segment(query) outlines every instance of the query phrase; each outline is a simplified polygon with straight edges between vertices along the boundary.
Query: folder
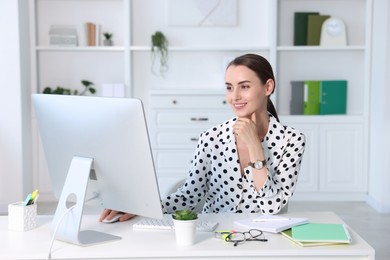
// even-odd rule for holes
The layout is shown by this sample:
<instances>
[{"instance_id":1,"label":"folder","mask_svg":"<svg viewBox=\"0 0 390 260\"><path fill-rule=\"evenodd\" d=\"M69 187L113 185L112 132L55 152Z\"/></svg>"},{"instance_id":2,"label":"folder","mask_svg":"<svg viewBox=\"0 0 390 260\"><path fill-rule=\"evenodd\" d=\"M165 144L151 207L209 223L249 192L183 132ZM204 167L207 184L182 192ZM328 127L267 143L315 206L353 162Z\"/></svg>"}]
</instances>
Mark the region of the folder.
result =
<instances>
[{"instance_id":1,"label":"folder","mask_svg":"<svg viewBox=\"0 0 390 260\"><path fill-rule=\"evenodd\" d=\"M319 46L320 42L322 27L323 22L331 16L327 15L308 15L307 22L307 45L315 45Z\"/></svg>"},{"instance_id":2,"label":"folder","mask_svg":"<svg viewBox=\"0 0 390 260\"><path fill-rule=\"evenodd\" d=\"M290 110L290 114L293 115L303 115L304 113L304 81L291 81L291 91Z\"/></svg>"},{"instance_id":3,"label":"folder","mask_svg":"<svg viewBox=\"0 0 390 260\"><path fill-rule=\"evenodd\" d=\"M335 114L346 114L347 104L347 80L326 80L321 82L321 86L320 84L321 89L320 104L320 115Z\"/></svg>"},{"instance_id":4,"label":"folder","mask_svg":"<svg viewBox=\"0 0 390 260\"><path fill-rule=\"evenodd\" d=\"M320 81L304 81L304 115L319 115L320 113Z\"/></svg>"},{"instance_id":5,"label":"folder","mask_svg":"<svg viewBox=\"0 0 390 260\"><path fill-rule=\"evenodd\" d=\"M343 224L316 223L307 223L307 224L291 227L291 235L294 240L301 242L317 242L321 243L325 242L330 243L351 243L351 238L347 229L345 225Z\"/></svg>"},{"instance_id":6,"label":"folder","mask_svg":"<svg viewBox=\"0 0 390 260\"><path fill-rule=\"evenodd\" d=\"M294 37L293 41L295 46L304 45L308 44L307 43L307 38L308 20L308 16L311 15L317 15L320 13L316 12L295 12L294 15Z\"/></svg>"}]
</instances>

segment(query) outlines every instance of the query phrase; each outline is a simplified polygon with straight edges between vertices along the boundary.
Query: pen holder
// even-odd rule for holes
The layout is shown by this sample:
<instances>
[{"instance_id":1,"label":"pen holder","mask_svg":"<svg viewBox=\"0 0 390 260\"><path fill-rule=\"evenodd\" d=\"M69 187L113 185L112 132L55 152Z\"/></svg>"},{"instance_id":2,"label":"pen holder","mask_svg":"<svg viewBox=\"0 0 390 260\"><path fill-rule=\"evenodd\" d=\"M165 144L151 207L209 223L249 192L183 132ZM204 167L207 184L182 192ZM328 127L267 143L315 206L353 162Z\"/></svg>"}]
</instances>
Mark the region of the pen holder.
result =
<instances>
[{"instance_id":1,"label":"pen holder","mask_svg":"<svg viewBox=\"0 0 390 260\"><path fill-rule=\"evenodd\" d=\"M36 227L37 225L37 205L33 204L26 206L23 205L23 202L16 202L18 203L13 203L8 205L8 227L10 230L23 231L27 231L32 229Z\"/></svg>"}]
</instances>

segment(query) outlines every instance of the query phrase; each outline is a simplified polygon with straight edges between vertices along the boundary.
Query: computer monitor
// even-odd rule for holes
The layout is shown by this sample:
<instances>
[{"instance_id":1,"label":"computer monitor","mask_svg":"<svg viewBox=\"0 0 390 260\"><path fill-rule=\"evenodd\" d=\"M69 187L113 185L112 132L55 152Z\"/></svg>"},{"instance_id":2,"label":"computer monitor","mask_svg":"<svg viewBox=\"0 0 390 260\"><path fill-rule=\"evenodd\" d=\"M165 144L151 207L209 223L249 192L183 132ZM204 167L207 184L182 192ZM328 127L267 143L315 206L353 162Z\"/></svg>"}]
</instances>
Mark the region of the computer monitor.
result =
<instances>
[{"instance_id":1,"label":"computer monitor","mask_svg":"<svg viewBox=\"0 0 390 260\"><path fill-rule=\"evenodd\" d=\"M33 94L32 99L54 193L59 199L52 225L52 234L57 227L56 239L80 245L85 245L119 238L105 233L89 230L81 231L80 228L85 201L95 197L103 208L107 208L153 218L162 218L163 216L158 185L153 160L142 101L132 98L118 98L38 94ZM74 208L70 209L69 202L76 197Z\"/></svg>"}]
</instances>

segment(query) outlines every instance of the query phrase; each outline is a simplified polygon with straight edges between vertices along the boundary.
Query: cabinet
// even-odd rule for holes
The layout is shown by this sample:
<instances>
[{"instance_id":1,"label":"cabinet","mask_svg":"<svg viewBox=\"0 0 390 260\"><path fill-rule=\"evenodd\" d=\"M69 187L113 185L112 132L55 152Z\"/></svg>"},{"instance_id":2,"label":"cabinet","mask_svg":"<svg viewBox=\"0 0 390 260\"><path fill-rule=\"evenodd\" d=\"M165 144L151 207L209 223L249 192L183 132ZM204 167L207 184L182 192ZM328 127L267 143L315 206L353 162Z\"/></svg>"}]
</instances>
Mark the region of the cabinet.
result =
<instances>
[{"instance_id":1,"label":"cabinet","mask_svg":"<svg viewBox=\"0 0 390 260\"><path fill-rule=\"evenodd\" d=\"M30 2L31 36L31 82L32 92L41 92L45 86L76 88L81 87L80 80L85 79L94 82L100 96L103 84L124 84L126 97L137 97L143 100L148 118L151 141L158 175L176 177L186 173L200 132L232 116L230 109L224 102L224 70L227 63L234 57L248 52L260 54L267 58L273 66L276 77L276 90L273 98L283 123L294 126L306 134L308 141L300 182L297 189L296 198L308 199L313 198L362 199L367 190L368 162L360 158L368 158L368 131L369 115L372 0L237 0L238 21L236 26L220 27L216 26L192 27L169 26L167 22L169 0L35 0ZM347 114L339 116L290 116L289 103L291 95L290 80L325 80L342 79L348 80ZM293 46L293 16L295 11L314 11L339 17L346 22L348 45L344 47ZM161 30L169 40L168 70L164 75L154 74L151 70L152 65L150 48L151 34ZM49 29L51 24L76 24L81 46L73 47L49 47ZM83 26L87 22L93 22L101 25L101 32L108 31L113 33L114 46L86 47ZM35 150L34 185L50 194L48 176L36 129L33 134Z\"/></svg>"}]
</instances>

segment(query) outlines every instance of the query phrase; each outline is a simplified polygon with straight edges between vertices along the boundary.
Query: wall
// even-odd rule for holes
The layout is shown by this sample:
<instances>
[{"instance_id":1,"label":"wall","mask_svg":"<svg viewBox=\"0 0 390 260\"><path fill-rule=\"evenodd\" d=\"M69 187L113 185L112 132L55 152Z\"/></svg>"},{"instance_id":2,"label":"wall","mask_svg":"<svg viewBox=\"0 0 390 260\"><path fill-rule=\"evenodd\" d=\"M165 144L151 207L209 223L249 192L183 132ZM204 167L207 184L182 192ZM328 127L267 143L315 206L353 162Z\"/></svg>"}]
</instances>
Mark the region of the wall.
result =
<instances>
[{"instance_id":1,"label":"wall","mask_svg":"<svg viewBox=\"0 0 390 260\"><path fill-rule=\"evenodd\" d=\"M390 44L390 21L389 17L390 11L390 5L388 1L374 1L374 11L372 53L372 83L371 104L370 141L369 196L368 203L379 212L390 212L390 191L389 187L390 179L389 155L390 139L390 101L389 103L390 93L389 85L390 79L390 51L388 47Z\"/></svg>"},{"instance_id":2,"label":"wall","mask_svg":"<svg viewBox=\"0 0 390 260\"><path fill-rule=\"evenodd\" d=\"M30 135L29 118L30 113L29 96L29 63L28 52L29 44L28 40L27 11L26 1L2 0L0 3L0 30L2 34L8 36L0 41L0 86L1 90L0 101L0 170L0 211L4 211L5 207L8 203L24 199L26 195L31 188L32 179L31 174L28 174L31 163ZM24 27L24 31L19 29Z\"/></svg>"}]
</instances>

